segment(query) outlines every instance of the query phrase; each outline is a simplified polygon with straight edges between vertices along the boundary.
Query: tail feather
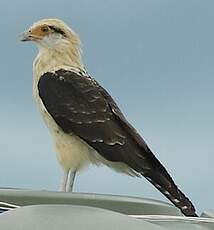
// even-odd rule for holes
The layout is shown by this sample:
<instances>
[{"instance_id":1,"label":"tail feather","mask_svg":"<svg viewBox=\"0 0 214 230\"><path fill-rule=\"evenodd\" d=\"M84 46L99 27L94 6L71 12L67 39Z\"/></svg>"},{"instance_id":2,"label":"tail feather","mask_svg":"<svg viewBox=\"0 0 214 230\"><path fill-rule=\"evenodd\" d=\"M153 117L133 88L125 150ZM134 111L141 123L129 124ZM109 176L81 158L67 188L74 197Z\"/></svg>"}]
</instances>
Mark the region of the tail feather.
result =
<instances>
[{"instance_id":1,"label":"tail feather","mask_svg":"<svg viewBox=\"0 0 214 230\"><path fill-rule=\"evenodd\" d=\"M143 173L143 176L151 183L165 196L177 207L178 207L185 216L190 216L197 217L196 211L191 201L179 190L177 186L167 172L165 172L166 174L164 177L162 174L155 172L148 171L149 172Z\"/></svg>"}]
</instances>

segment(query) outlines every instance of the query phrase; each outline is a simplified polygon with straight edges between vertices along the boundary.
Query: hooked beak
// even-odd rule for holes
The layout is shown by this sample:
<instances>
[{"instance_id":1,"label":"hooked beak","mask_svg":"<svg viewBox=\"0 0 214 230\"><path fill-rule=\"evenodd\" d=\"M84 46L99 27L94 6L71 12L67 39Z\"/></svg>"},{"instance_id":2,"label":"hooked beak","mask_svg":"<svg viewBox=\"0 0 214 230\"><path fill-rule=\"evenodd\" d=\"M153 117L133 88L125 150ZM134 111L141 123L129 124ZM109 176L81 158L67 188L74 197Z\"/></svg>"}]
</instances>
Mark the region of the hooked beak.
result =
<instances>
[{"instance_id":1,"label":"hooked beak","mask_svg":"<svg viewBox=\"0 0 214 230\"><path fill-rule=\"evenodd\" d=\"M33 31L29 30L27 31L25 31L20 37L20 41L24 42L27 41L37 41L41 40L41 37L40 37L36 35L35 34Z\"/></svg>"},{"instance_id":2,"label":"hooked beak","mask_svg":"<svg viewBox=\"0 0 214 230\"><path fill-rule=\"evenodd\" d=\"M32 41L32 36L30 31L25 31L20 37L20 41L24 42L27 41Z\"/></svg>"}]
</instances>

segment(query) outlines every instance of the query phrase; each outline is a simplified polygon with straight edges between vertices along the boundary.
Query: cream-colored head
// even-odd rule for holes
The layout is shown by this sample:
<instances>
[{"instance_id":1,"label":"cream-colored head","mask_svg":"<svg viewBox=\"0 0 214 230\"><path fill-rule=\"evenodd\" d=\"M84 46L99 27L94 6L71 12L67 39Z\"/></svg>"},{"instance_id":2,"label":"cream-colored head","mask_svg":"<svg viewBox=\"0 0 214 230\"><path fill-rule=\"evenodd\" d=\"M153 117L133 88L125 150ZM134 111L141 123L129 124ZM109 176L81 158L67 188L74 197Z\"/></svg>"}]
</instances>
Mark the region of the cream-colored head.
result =
<instances>
[{"instance_id":1,"label":"cream-colored head","mask_svg":"<svg viewBox=\"0 0 214 230\"><path fill-rule=\"evenodd\" d=\"M31 41L35 42L38 46L40 51L36 62L41 64L37 68L47 68L46 64L50 66L49 70L52 66L52 68L57 67L57 65L63 65L67 66L83 68L81 57L80 39L76 33L62 21L58 19L43 19L33 24L22 36L21 41Z\"/></svg>"},{"instance_id":2,"label":"cream-colored head","mask_svg":"<svg viewBox=\"0 0 214 230\"><path fill-rule=\"evenodd\" d=\"M80 44L80 40L77 34L62 21L58 19L44 19L35 23L24 33L22 39L21 37L21 41L33 41L37 43L40 46L44 48L53 48L57 45L61 43L70 43L75 46L79 46Z\"/></svg>"}]
</instances>

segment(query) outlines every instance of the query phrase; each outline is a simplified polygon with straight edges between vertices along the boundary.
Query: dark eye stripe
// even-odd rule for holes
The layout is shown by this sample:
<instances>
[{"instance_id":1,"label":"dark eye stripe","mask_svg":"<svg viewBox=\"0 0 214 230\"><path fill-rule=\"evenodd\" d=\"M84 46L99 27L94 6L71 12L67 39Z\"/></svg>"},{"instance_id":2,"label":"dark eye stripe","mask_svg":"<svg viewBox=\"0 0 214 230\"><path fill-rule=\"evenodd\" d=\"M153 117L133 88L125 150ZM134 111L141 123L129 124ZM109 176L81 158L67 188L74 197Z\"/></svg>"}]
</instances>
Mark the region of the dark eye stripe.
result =
<instances>
[{"instance_id":1,"label":"dark eye stripe","mask_svg":"<svg viewBox=\"0 0 214 230\"><path fill-rule=\"evenodd\" d=\"M51 25L47 26L52 30L56 32L56 33L60 33L61 34L65 37L66 37L66 33L64 31L57 27Z\"/></svg>"}]
</instances>

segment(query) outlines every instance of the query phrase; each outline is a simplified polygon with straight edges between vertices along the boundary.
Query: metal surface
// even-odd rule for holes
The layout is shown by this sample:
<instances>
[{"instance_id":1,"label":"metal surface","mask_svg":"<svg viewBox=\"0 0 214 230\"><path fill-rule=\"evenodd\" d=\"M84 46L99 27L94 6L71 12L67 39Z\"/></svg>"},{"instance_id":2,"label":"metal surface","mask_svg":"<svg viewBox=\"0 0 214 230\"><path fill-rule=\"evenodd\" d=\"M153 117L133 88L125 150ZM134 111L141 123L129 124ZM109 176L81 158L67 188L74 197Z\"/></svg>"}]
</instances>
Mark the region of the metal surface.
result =
<instances>
[{"instance_id":1,"label":"metal surface","mask_svg":"<svg viewBox=\"0 0 214 230\"><path fill-rule=\"evenodd\" d=\"M0 201L11 203L22 206L30 205L43 204L64 204L81 205L93 207L101 208L122 213L132 215L148 215L152 214L159 215L159 214L166 215L181 215L180 211L172 205L167 203L149 199L136 198L132 197L119 196L107 195L96 194L76 193L53 192L47 191L32 191L26 190L4 189L0 189Z\"/></svg>"},{"instance_id":2,"label":"metal surface","mask_svg":"<svg viewBox=\"0 0 214 230\"><path fill-rule=\"evenodd\" d=\"M95 229L104 230L120 230L124 229L141 230L145 229L148 230L164 230L165 228L160 227L155 224L150 223L145 221L135 219L122 214L102 209L81 206L63 205L36 205L34 206L28 206L21 208L19 208L13 211L6 212L0 216L0 229L11 230L72 230L70 229L79 230L97 230Z\"/></svg>"},{"instance_id":3,"label":"metal surface","mask_svg":"<svg viewBox=\"0 0 214 230\"><path fill-rule=\"evenodd\" d=\"M214 213L211 211L204 212L200 218L182 216L177 208L169 204L153 200L128 197L92 194L66 193L42 191L35 191L8 189L0 189L0 201L4 207L9 207L8 210L0 215L0 229L11 230L65 230L71 229L80 230L100 229L105 230L151 230L214 230ZM22 207L15 207L19 205Z\"/></svg>"}]
</instances>

